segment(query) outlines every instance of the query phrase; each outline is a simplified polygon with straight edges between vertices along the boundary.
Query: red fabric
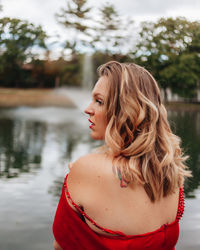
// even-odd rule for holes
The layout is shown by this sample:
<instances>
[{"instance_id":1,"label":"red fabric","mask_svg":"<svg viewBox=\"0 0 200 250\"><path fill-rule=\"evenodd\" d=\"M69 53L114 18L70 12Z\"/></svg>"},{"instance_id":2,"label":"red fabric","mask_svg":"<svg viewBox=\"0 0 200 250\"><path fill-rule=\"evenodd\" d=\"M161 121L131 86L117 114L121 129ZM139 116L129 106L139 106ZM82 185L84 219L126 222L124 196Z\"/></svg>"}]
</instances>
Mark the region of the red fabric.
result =
<instances>
[{"instance_id":1,"label":"red fabric","mask_svg":"<svg viewBox=\"0 0 200 250\"><path fill-rule=\"evenodd\" d=\"M163 225L162 227L152 232L144 234L129 236L125 235L115 236L107 236L99 234L93 231L78 215L70 206L67 201L66 197L66 193L71 198L67 192L66 179L65 180L60 199L55 216L53 226L53 230L54 236L59 245L65 250L85 250L83 249L92 250L114 250L121 249L127 250L131 249L136 250L141 250L145 249L152 250L173 250L177 242L179 234L179 220L183 214L184 208L184 198L183 189L180 188L179 203L176 220L172 223ZM94 222L92 223L104 231L109 232L115 234L119 234L121 233L102 228ZM89 217L82 212L84 216Z\"/></svg>"}]
</instances>

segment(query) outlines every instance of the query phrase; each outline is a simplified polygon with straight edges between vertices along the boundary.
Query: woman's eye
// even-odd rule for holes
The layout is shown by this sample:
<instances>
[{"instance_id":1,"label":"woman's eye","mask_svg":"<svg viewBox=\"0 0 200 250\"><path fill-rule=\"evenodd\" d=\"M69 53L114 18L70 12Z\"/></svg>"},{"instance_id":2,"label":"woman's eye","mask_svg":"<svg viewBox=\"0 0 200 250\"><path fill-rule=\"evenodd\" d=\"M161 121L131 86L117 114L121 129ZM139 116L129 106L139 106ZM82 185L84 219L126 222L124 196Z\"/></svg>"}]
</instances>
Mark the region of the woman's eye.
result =
<instances>
[{"instance_id":1,"label":"woman's eye","mask_svg":"<svg viewBox=\"0 0 200 250\"><path fill-rule=\"evenodd\" d=\"M96 99L96 101L99 105L103 105L103 102L101 101L102 100Z\"/></svg>"}]
</instances>

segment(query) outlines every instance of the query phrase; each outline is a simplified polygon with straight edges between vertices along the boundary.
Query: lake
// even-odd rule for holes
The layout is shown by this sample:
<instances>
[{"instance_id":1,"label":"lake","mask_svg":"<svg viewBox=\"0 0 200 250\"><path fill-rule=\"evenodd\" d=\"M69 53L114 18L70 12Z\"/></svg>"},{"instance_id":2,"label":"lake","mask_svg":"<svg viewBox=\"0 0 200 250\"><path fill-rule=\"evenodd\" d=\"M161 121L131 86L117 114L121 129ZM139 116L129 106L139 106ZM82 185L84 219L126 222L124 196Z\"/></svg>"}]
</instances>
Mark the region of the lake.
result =
<instances>
[{"instance_id":1,"label":"lake","mask_svg":"<svg viewBox=\"0 0 200 250\"><path fill-rule=\"evenodd\" d=\"M53 240L52 229L52 225L64 178L68 170L68 163L89 152L95 147L101 144L90 139L89 133L87 116L83 112L78 109L56 108L51 107L41 108L20 107L11 109L0 109L0 217L0 250L44 250L53 249L52 244ZM188 164L193 173L193 178L186 182L185 186L186 204L186 210L183 218L180 224L180 235L179 242L176 249L193 250L200 249L200 180L200 112L194 111L191 112L174 110L168 112L171 125L173 129L182 139L182 146L190 157Z\"/></svg>"}]
</instances>

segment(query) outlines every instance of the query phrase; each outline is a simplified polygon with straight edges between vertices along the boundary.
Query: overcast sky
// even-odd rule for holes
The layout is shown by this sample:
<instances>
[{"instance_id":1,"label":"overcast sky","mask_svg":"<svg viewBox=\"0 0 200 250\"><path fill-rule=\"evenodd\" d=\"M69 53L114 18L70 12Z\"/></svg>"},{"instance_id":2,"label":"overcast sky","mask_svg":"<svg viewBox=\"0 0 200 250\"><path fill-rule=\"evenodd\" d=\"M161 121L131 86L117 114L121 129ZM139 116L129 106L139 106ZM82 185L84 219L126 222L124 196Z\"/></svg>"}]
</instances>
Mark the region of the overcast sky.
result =
<instances>
[{"instance_id":1,"label":"overcast sky","mask_svg":"<svg viewBox=\"0 0 200 250\"><path fill-rule=\"evenodd\" d=\"M109 0L89 0L88 4L96 9L104 3L106 2L113 3L120 15L126 15L130 16L137 22L145 20L156 20L161 17L172 17L183 16L190 20L200 20L200 0ZM15 17L23 19L26 19L35 24L41 24L45 31L51 36L61 36L61 39L65 39L64 38L65 31L61 25L56 23L55 17L55 13L59 11L61 7L65 7L67 0L0 0L0 2L3 6L3 12L0 13L0 17L5 16Z\"/></svg>"}]
</instances>

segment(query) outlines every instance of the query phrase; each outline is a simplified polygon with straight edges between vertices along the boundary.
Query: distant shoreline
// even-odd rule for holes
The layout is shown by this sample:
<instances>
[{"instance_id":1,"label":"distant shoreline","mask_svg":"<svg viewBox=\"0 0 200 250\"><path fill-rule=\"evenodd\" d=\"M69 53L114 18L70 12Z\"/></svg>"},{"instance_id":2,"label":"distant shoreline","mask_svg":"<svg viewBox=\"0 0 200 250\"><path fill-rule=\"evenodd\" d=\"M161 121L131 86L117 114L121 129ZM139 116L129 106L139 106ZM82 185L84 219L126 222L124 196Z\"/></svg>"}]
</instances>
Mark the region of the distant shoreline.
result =
<instances>
[{"instance_id":1,"label":"distant shoreline","mask_svg":"<svg viewBox=\"0 0 200 250\"><path fill-rule=\"evenodd\" d=\"M200 111L200 103L196 103L180 102L168 102L170 103L166 103L164 104L167 109L168 110L172 111L174 110L179 111L177 110L184 111Z\"/></svg>"},{"instance_id":2,"label":"distant shoreline","mask_svg":"<svg viewBox=\"0 0 200 250\"><path fill-rule=\"evenodd\" d=\"M41 107L45 106L64 107L74 108L76 107L72 100L71 99L67 97L57 93L54 90L56 89L22 89L4 88L0 88L0 107L17 107L22 106Z\"/></svg>"},{"instance_id":3,"label":"distant shoreline","mask_svg":"<svg viewBox=\"0 0 200 250\"><path fill-rule=\"evenodd\" d=\"M71 98L56 91L55 90L57 89L38 89L4 88L0 88L0 107L16 107L23 106L40 107L47 106L75 108L76 106ZM200 111L200 103L194 103L172 102L168 102L170 103L165 103L165 107L169 110L174 111L172 110L195 111Z\"/></svg>"}]
</instances>

